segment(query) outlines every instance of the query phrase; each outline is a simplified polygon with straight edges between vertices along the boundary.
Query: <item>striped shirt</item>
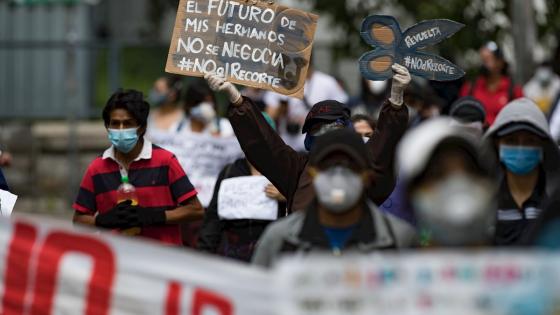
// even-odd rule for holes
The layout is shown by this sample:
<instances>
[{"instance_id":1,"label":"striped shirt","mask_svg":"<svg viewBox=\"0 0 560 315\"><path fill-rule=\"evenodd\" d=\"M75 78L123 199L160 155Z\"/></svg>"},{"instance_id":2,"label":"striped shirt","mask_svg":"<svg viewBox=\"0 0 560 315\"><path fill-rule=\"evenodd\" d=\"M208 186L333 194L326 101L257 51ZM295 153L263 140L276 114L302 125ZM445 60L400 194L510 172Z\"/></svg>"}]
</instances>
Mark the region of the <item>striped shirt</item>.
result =
<instances>
[{"instance_id":1,"label":"striped shirt","mask_svg":"<svg viewBox=\"0 0 560 315\"><path fill-rule=\"evenodd\" d=\"M175 156L170 152L152 144L149 140L144 139L143 149L139 155L129 166L128 175L130 183L135 186L138 197L138 205L147 210L173 210L195 196L197 193ZM81 183L79 192L73 207L77 212L85 214L105 213L117 205L117 190L121 183L121 173L125 169L116 159L114 155L114 148L110 147L102 156L95 159L89 166ZM181 232L178 224L161 226L143 227L140 235L146 237L155 239L168 244L181 244Z\"/></svg>"},{"instance_id":2,"label":"striped shirt","mask_svg":"<svg viewBox=\"0 0 560 315\"><path fill-rule=\"evenodd\" d=\"M515 201L509 189L506 178L503 181L500 190L498 201L497 221L496 228L495 243L499 246L522 245L526 239L537 219L540 215L544 204L546 200L544 172L539 173L539 180L531 196L519 207Z\"/></svg>"}]
</instances>

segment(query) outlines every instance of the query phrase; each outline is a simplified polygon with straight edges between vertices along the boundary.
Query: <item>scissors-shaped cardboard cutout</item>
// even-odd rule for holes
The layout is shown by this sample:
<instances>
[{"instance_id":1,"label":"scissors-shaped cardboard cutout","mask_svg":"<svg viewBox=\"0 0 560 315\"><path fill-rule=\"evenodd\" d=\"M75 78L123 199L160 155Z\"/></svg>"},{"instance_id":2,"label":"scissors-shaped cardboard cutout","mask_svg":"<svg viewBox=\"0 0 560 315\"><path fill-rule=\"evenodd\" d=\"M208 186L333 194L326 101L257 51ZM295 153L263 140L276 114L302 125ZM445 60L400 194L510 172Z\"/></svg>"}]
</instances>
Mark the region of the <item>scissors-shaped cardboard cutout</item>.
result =
<instances>
[{"instance_id":1,"label":"scissors-shaped cardboard cutout","mask_svg":"<svg viewBox=\"0 0 560 315\"><path fill-rule=\"evenodd\" d=\"M393 76L391 66L396 63L406 66L411 74L435 81L449 81L461 78L465 73L462 69L449 61L439 56L418 51L419 49L436 44L451 36L465 26L452 20L440 19L423 21L409 28L403 33L400 28L398 21L392 16L373 15L366 18L362 24L361 35L367 44L376 47L373 51L365 53L360 59L360 71L367 80L387 80Z\"/></svg>"}]
</instances>

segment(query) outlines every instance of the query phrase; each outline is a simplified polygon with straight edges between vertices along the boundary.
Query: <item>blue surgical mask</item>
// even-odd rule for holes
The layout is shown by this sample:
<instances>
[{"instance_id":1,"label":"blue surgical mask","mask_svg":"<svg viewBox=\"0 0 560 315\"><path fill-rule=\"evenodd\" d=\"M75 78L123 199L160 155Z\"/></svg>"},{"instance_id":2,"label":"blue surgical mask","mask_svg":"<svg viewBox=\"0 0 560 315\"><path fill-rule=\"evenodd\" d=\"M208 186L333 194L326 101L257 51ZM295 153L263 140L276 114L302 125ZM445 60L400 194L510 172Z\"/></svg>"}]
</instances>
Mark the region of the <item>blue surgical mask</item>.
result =
<instances>
[{"instance_id":1,"label":"blue surgical mask","mask_svg":"<svg viewBox=\"0 0 560 315\"><path fill-rule=\"evenodd\" d=\"M138 128L130 128L128 129L108 129L108 137L111 142L115 148L119 151L123 153L129 153L136 145L139 139L137 131L138 131Z\"/></svg>"},{"instance_id":2,"label":"blue surgical mask","mask_svg":"<svg viewBox=\"0 0 560 315\"><path fill-rule=\"evenodd\" d=\"M543 159L543 150L539 147L518 146L500 145L500 160L505 166L507 170L516 175L524 175L529 173L537 167Z\"/></svg>"},{"instance_id":3,"label":"blue surgical mask","mask_svg":"<svg viewBox=\"0 0 560 315\"><path fill-rule=\"evenodd\" d=\"M155 107L163 105L167 100L167 94L165 93L158 92L157 90L153 89L149 92L148 99L148 100L151 105Z\"/></svg>"},{"instance_id":4,"label":"blue surgical mask","mask_svg":"<svg viewBox=\"0 0 560 315\"><path fill-rule=\"evenodd\" d=\"M309 133L307 133L305 138L304 143L305 148L307 151L311 151L311 148L315 141L316 136L313 136Z\"/></svg>"}]
</instances>

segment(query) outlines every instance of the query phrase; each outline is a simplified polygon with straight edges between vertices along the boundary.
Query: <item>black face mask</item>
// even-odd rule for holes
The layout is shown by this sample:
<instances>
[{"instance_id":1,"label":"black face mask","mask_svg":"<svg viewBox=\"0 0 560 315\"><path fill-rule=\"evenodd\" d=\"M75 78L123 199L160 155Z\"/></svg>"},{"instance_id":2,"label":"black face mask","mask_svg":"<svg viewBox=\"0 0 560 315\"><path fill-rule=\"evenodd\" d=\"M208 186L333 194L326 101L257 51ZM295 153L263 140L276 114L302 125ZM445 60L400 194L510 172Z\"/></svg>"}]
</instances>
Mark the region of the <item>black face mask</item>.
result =
<instances>
[{"instance_id":1,"label":"black face mask","mask_svg":"<svg viewBox=\"0 0 560 315\"><path fill-rule=\"evenodd\" d=\"M286 126L286 131L291 135L298 135L301 131L301 127L299 123L293 122L288 122Z\"/></svg>"}]
</instances>

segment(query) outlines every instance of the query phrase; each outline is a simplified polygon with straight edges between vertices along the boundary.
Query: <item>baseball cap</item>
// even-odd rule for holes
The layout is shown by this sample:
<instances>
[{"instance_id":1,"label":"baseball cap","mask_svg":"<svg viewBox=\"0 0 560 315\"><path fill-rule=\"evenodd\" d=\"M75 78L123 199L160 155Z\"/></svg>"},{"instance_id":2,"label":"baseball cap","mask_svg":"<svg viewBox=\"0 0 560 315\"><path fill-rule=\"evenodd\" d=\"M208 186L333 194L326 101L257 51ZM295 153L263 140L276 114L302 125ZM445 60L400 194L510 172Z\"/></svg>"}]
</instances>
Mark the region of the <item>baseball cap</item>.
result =
<instances>
[{"instance_id":1,"label":"baseball cap","mask_svg":"<svg viewBox=\"0 0 560 315\"><path fill-rule=\"evenodd\" d=\"M368 165L368 152L361 136L353 130L345 128L329 132L322 136L317 138L316 142L312 148L309 157L309 163L314 166L318 165L324 158L333 153L340 152L345 154L350 157L352 161L361 169L366 169Z\"/></svg>"},{"instance_id":2,"label":"baseball cap","mask_svg":"<svg viewBox=\"0 0 560 315\"><path fill-rule=\"evenodd\" d=\"M303 135L308 132L315 123L319 122L330 122L335 121L339 119L348 120L350 119L350 110L343 104L337 101L333 100L327 100L318 103L314 105L306 117L302 130Z\"/></svg>"}]
</instances>

